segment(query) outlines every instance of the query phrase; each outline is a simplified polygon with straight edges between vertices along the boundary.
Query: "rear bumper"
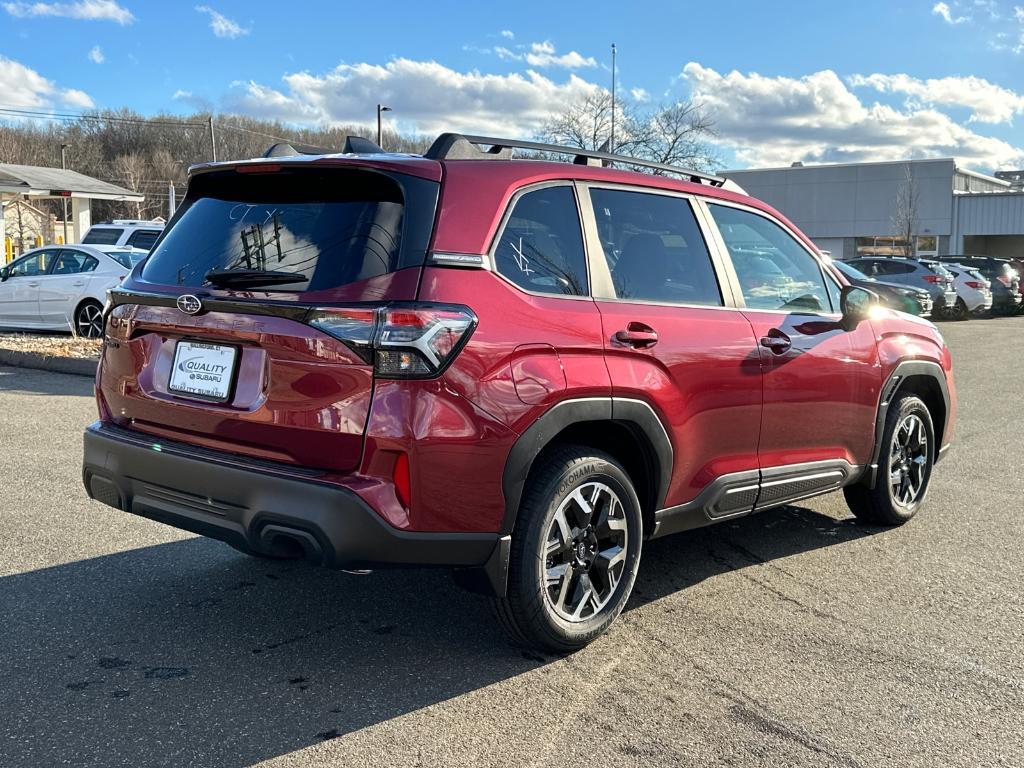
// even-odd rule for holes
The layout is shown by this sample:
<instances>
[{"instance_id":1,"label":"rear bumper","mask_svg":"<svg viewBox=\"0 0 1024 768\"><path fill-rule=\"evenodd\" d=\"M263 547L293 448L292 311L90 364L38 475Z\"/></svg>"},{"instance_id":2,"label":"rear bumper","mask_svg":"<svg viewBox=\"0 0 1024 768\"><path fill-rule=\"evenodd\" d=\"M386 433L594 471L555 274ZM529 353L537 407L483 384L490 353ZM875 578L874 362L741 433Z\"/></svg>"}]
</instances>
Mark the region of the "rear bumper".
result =
<instances>
[{"instance_id":1,"label":"rear bumper","mask_svg":"<svg viewBox=\"0 0 1024 768\"><path fill-rule=\"evenodd\" d=\"M83 481L90 497L124 511L226 542L244 551L281 556L302 556L332 568L370 568L388 566L494 567L491 556L501 549L498 533L404 532L388 524L354 491L331 483L279 473L266 466L247 466L235 457L161 441L157 443L141 434L96 423L85 429L84 441Z\"/></svg>"}]
</instances>

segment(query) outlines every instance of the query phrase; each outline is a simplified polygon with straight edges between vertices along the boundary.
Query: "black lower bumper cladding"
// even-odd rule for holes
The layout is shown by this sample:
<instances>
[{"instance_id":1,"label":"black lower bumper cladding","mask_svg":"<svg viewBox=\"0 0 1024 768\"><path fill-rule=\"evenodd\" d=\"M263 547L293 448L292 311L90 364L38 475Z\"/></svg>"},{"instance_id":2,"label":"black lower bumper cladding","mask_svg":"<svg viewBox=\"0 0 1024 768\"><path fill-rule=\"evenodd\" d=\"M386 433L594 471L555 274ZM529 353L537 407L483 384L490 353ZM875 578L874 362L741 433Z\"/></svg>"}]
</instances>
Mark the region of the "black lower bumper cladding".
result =
<instances>
[{"instance_id":1,"label":"black lower bumper cladding","mask_svg":"<svg viewBox=\"0 0 1024 768\"><path fill-rule=\"evenodd\" d=\"M372 568L386 566L444 566L470 568L486 566L500 548L498 533L450 533L401 531L388 524L355 493L337 485L287 474L287 468L272 468L266 463L248 465L233 457L180 444L154 440L137 432L95 423L85 430L83 480L89 496L112 507L226 542L240 550L270 555L304 557L333 568Z\"/></svg>"}]
</instances>

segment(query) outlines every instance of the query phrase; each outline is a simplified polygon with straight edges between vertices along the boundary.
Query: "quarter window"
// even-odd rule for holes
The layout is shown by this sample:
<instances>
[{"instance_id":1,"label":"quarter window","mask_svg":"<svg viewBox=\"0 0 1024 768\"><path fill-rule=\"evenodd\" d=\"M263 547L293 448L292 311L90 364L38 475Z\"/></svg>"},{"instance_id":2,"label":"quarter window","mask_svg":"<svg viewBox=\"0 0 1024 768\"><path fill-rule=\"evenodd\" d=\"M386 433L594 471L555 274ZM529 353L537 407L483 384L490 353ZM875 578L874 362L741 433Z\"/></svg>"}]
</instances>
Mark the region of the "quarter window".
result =
<instances>
[{"instance_id":1,"label":"quarter window","mask_svg":"<svg viewBox=\"0 0 1024 768\"><path fill-rule=\"evenodd\" d=\"M630 300L722 306L722 297L709 253L689 202L683 198L655 194L605 189L592 189L591 196L598 232L617 298Z\"/></svg>"},{"instance_id":2,"label":"quarter window","mask_svg":"<svg viewBox=\"0 0 1024 768\"><path fill-rule=\"evenodd\" d=\"M816 259L797 241L780 226L762 216L736 208L712 204L709 208L731 256L747 306L753 309L822 312L831 312L831 305L822 271Z\"/></svg>"},{"instance_id":3,"label":"quarter window","mask_svg":"<svg viewBox=\"0 0 1024 768\"><path fill-rule=\"evenodd\" d=\"M528 192L518 199L505 226L495 252L495 267L497 271L519 287L531 292L561 295L587 295L589 291L582 235L574 192L570 186L555 186Z\"/></svg>"}]
</instances>

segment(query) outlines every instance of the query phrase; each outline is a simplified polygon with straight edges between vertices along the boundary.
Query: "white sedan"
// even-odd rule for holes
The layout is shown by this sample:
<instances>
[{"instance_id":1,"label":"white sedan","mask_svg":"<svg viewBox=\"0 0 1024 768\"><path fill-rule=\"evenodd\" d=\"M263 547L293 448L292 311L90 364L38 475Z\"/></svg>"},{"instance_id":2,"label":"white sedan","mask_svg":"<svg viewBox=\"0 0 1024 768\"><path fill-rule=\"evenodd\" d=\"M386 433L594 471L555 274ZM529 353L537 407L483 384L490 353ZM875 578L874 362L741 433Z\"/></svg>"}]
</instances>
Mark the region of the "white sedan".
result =
<instances>
[{"instance_id":1,"label":"white sedan","mask_svg":"<svg viewBox=\"0 0 1024 768\"><path fill-rule=\"evenodd\" d=\"M146 255L147 251L114 247L106 248L78 244L67 246L47 246L30 251L0 270L0 326L20 329L70 331L79 337L96 338L102 335L102 313L107 291L120 283L138 261Z\"/></svg>"}]
</instances>

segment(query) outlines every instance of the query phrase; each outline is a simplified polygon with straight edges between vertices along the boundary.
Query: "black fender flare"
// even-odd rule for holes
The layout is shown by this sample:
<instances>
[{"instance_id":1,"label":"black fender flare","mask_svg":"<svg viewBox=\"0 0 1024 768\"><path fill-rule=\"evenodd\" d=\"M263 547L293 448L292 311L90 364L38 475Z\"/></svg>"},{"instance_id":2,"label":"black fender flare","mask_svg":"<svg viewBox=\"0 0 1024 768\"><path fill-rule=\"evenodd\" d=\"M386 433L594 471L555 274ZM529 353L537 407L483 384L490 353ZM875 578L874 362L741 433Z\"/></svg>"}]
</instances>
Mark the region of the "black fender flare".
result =
<instances>
[{"instance_id":1,"label":"black fender flare","mask_svg":"<svg viewBox=\"0 0 1024 768\"><path fill-rule=\"evenodd\" d=\"M908 378L922 376L930 378L936 382L944 400L946 422L942 426L943 434L946 431L950 414L950 398L948 385L943 368L937 362L922 360L908 360L899 363L890 374L882 388L875 425L875 437L872 457L867 469L865 480L869 486L874 487L877 477L879 460L883 446L883 437L888 409L902 386ZM936 446L936 461L938 460L940 446Z\"/></svg>"},{"instance_id":2,"label":"black fender flare","mask_svg":"<svg viewBox=\"0 0 1024 768\"><path fill-rule=\"evenodd\" d=\"M562 430L576 423L608 421L622 424L635 430L649 450L649 458L658 466L658 479L655 490L655 510L663 506L673 469L674 451L669 434L659 416L647 402L638 399L611 397L591 397L559 401L555 404L526 429L513 445L506 461L502 482L505 504L505 509L500 534L511 534L515 524L525 483L536 457Z\"/></svg>"}]
</instances>

